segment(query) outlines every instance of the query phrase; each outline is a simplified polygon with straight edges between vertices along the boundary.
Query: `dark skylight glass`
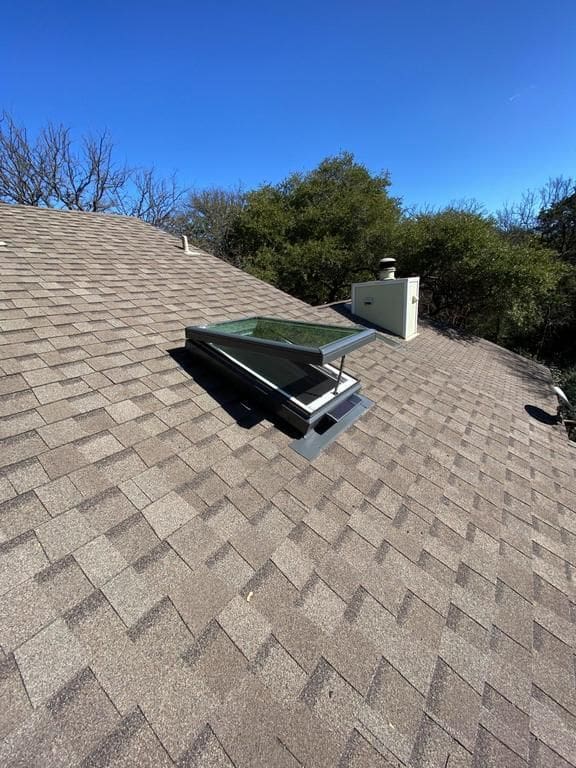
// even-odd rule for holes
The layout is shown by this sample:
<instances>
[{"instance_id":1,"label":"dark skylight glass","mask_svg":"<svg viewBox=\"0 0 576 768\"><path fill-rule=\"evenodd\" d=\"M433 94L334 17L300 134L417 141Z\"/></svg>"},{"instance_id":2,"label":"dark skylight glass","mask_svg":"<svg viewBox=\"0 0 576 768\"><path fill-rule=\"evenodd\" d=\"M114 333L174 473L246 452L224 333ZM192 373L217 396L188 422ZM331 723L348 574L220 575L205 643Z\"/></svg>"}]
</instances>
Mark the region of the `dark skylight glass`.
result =
<instances>
[{"instance_id":1,"label":"dark skylight glass","mask_svg":"<svg viewBox=\"0 0 576 768\"><path fill-rule=\"evenodd\" d=\"M327 366L317 366L284 358L278 358L249 349L238 349L220 345L211 345L216 349L222 352L230 358L272 385L306 408L323 401L326 396L333 396L338 376L337 369ZM356 381L345 374L340 382L339 391L343 391Z\"/></svg>"},{"instance_id":2,"label":"dark skylight glass","mask_svg":"<svg viewBox=\"0 0 576 768\"><path fill-rule=\"evenodd\" d=\"M373 340L376 336L375 331L359 327L339 326L263 317L252 317L239 320L223 322L200 327L192 326L186 328L186 338L236 348L246 348L302 362L322 364L332 361Z\"/></svg>"}]
</instances>

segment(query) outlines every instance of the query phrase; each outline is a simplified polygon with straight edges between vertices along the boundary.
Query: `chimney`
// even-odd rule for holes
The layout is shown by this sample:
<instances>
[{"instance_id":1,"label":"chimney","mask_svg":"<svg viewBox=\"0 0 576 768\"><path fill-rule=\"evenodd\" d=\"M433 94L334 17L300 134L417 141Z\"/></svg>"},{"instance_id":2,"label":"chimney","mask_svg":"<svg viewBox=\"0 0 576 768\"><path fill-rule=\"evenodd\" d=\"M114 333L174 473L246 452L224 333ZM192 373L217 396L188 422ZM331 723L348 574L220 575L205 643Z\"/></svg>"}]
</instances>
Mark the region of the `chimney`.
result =
<instances>
[{"instance_id":1,"label":"chimney","mask_svg":"<svg viewBox=\"0 0 576 768\"><path fill-rule=\"evenodd\" d=\"M396 259L392 258L382 258L379 263L379 280L390 280L395 278Z\"/></svg>"},{"instance_id":2,"label":"chimney","mask_svg":"<svg viewBox=\"0 0 576 768\"><path fill-rule=\"evenodd\" d=\"M395 278L396 259L392 258L382 258L379 263L379 279L363 283L352 284L351 311L352 315L365 320L381 329L404 339L410 339L418 335L418 319L419 277Z\"/></svg>"}]
</instances>

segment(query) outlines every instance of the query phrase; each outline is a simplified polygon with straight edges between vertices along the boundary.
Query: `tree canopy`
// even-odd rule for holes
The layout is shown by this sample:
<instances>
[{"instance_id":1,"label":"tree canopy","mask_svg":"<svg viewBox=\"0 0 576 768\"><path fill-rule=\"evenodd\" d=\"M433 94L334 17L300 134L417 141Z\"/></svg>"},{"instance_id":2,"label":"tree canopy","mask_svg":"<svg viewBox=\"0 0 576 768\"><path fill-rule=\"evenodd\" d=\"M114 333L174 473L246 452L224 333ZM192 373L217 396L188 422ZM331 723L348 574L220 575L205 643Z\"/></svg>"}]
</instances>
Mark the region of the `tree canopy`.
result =
<instances>
[{"instance_id":1,"label":"tree canopy","mask_svg":"<svg viewBox=\"0 0 576 768\"><path fill-rule=\"evenodd\" d=\"M231 240L231 249L237 260L247 270L295 296L316 304L330 302L348 296L351 283L374 275L380 257L389 245L400 217L400 202L388 194L390 181L387 173L373 175L348 152L324 159L314 170L307 173L294 173L277 185L267 185L247 194L245 205L235 220Z\"/></svg>"},{"instance_id":2,"label":"tree canopy","mask_svg":"<svg viewBox=\"0 0 576 768\"><path fill-rule=\"evenodd\" d=\"M568 371L568 378L562 384L572 389L571 396L576 402L576 344L576 181L572 178L558 177L550 180L539 190L526 192L518 205L507 207L505 217L499 216L499 225L505 237L515 242L535 242L555 252L563 267L563 273L553 294L549 296L543 307L543 321L531 332L519 333L507 342L512 347L536 356L545 362Z\"/></svg>"},{"instance_id":3,"label":"tree canopy","mask_svg":"<svg viewBox=\"0 0 576 768\"><path fill-rule=\"evenodd\" d=\"M544 243L558 252L561 258L576 266L576 188L572 192L548 207L541 210L538 215L535 229L539 232Z\"/></svg>"},{"instance_id":4,"label":"tree canopy","mask_svg":"<svg viewBox=\"0 0 576 768\"><path fill-rule=\"evenodd\" d=\"M546 248L536 239L518 244L503 237L491 219L479 213L449 208L439 212L417 214L405 219L399 228L390 253L397 258L399 269L403 274L419 275L423 287L429 290L428 312L431 316L453 325L501 342L508 334L535 328L542 322L547 301L566 272L554 251Z\"/></svg>"}]
</instances>

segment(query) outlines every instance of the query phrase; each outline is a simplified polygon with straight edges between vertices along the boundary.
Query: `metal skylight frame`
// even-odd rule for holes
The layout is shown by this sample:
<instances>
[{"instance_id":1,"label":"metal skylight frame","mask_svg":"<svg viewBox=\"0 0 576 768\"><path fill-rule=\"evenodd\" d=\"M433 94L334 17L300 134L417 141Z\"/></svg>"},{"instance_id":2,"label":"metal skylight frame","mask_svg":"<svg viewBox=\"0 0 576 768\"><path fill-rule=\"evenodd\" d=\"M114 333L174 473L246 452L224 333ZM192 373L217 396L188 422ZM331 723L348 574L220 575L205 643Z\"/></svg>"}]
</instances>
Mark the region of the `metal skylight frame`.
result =
<instances>
[{"instance_id":1,"label":"metal skylight frame","mask_svg":"<svg viewBox=\"0 0 576 768\"><path fill-rule=\"evenodd\" d=\"M311 417L322 409L322 413L328 406L333 407L335 395L349 394L357 390L359 382L353 377L339 369L328 364L322 367L326 378L334 381L334 389L321 395L309 403L302 402L297 395L292 395L284 391L281 386L272 381L240 360L235 358L224 350L219 350L222 355L229 360L231 364L238 367L284 397L295 406Z\"/></svg>"},{"instance_id":2,"label":"metal skylight frame","mask_svg":"<svg viewBox=\"0 0 576 768\"><path fill-rule=\"evenodd\" d=\"M345 326L306 322L261 316L254 316L232 321L201 326L188 326L185 330L186 339L230 347L247 348L267 354L283 357L303 363L322 365L345 356L350 352L374 340L377 334L374 330L356 326ZM319 335L323 330L332 334L343 334L340 339L317 345L292 343L288 341L278 341L240 333L231 332L225 329L235 324L239 325L244 324L249 329L249 322L257 325L259 321L298 327L304 330L318 329Z\"/></svg>"}]
</instances>

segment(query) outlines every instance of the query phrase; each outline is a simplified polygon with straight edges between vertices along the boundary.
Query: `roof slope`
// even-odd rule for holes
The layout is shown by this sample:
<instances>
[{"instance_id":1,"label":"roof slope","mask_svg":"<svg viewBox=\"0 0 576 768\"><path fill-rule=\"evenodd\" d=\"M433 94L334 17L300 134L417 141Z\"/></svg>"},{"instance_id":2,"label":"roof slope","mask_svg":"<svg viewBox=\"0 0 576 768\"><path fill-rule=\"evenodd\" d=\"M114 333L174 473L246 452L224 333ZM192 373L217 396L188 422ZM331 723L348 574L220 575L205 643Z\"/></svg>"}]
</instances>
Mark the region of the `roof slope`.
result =
<instances>
[{"instance_id":1,"label":"roof slope","mask_svg":"<svg viewBox=\"0 0 576 768\"><path fill-rule=\"evenodd\" d=\"M333 311L311 308L199 251L187 257L173 238L135 220L0 205L0 467L0 736L0 765L7 766L294 766L489 766L565 768L576 761L575 643L576 487L573 450L561 429L531 419L524 405L554 409L546 370L486 342L453 338L428 328L400 350L378 342L350 355L348 366L377 405L310 464L289 448L290 438L257 412L244 410L235 393L203 371L186 372L167 351L183 345L184 325L256 313L335 320Z\"/></svg>"}]
</instances>

